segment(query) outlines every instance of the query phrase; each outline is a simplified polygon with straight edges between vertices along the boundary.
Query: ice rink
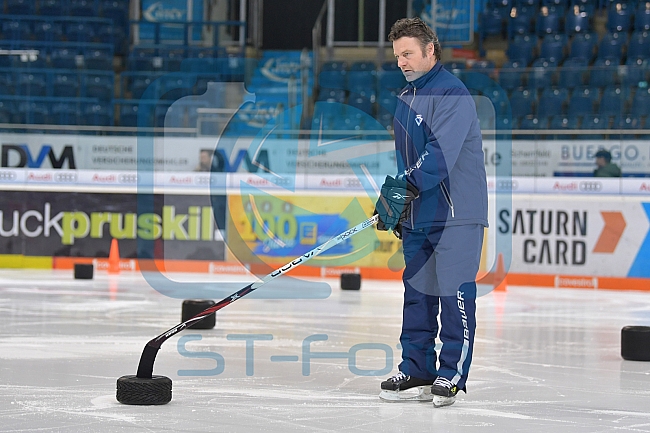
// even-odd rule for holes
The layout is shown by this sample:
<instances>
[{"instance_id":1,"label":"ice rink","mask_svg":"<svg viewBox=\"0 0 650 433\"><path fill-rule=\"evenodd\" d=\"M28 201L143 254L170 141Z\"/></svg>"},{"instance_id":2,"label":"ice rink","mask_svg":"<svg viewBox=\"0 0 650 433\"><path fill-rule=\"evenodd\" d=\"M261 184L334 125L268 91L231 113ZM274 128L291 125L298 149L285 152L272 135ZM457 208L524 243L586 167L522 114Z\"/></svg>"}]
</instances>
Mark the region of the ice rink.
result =
<instances>
[{"instance_id":1,"label":"ice rink","mask_svg":"<svg viewBox=\"0 0 650 433\"><path fill-rule=\"evenodd\" d=\"M389 403L378 400L379 382L395 372L400 353L396 346L401 325L402 289L400 282L363 281L361 291L340 291L338 279L330 279L331 295L324 299L242 299L218 312L215 330L186 330L167 341L158 354L154 373L173 379L173 400L164 406L127 406L115 401L116 379L135 372L145 342L180 322L182 300L157 293L139 273L124 272L115 277L96 271L94 280L74 280L71 271L0 271L0 277L0 432L475 432L650 432L650 363L624 361L620 356L620 332L624 325L650 325L650 293L511 287L505 292L491 293L478 299L476 347L466 395L461 393L455 405L435 410L431 403ZM208 279L204 276L179 275L177 281ZM286 279L284 285L302 284L296 279ZM253 281L242 276L222 280ZM264 285L259 291L275 289Z\"/></svg>"}]
</instances>

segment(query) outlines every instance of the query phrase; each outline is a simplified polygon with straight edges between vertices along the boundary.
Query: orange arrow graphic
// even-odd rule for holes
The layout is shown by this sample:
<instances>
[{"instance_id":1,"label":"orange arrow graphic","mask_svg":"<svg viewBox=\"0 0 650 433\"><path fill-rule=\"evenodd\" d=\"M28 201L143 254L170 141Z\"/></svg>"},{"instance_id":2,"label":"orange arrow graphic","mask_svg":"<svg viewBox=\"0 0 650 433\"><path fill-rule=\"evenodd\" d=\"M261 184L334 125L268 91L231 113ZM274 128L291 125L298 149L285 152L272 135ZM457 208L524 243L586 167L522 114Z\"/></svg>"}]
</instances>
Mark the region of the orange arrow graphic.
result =
<instances>
[{"instance_id":1,"label":"orange arrow graphic","mask_svg":"<svg viewBox=\"0 0 650 433\"><path fill-rule=\"evenodd\" d=\"M621 212L609 212L601 211L601 214L605 223L605 225L593 250L594 253L613 253L626 227L626 222Z\"/></svg>"}]
</instances>

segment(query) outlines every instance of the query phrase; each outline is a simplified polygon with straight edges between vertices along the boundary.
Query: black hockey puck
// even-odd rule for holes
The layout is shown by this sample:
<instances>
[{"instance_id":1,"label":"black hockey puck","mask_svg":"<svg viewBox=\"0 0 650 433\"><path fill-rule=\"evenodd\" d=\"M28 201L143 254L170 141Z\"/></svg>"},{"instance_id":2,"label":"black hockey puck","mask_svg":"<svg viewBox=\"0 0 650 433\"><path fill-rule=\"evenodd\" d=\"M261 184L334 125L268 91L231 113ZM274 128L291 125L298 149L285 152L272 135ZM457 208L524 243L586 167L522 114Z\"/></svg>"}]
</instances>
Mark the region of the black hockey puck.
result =
<instances>
[{"instance_id":1,"label":"black hockey puck","mask_svg":"<svg viewBox=\"0 0 650 433\"><path fill-rule=\"evenodd\" d=\"M357 273L342 273L340 279L340 285L342 290L360 290L361 282L361 275Z\"/></svg>"},{"instance_id":2,"label":"black hockey puck","mask_svg":"<svg viewBox=\"0 0 650 433\"><path fill-rule=\"evenodd\" d=\"M214 306L215 302L212 300L184 300L182 306L182 314L181 321L184 322L195 316L210 307ZM216 313L212 313L200 321L188 326L188 328L195 329L214 329L216 322Z\"/></svg>"},{"instance_id":3,"label":"black hockey puck","mask_svg":"<svg viewBox=\"0 0 650 433\"><path fill-rule=\"evenodd\" d=\"M146 378L139 378L134 375L121 376L117 381L117 388L116 397L118 401L123 404L134 405L161 405L166 404L172 400L172 382L170 378L164 376L154 375L150 379Z\"/></svg>"},{"instance_id":4,"label":"black hockey puck","mask_svg":"<svg viewBox=\"0 0 650 433\"><path fill-rule=\"evenodd\" d=\"M93 274L94 268L93 264L87 264L76 263L74 266L74 279L93 279Z\"/></svg>"},{"instance_id":5,"label":"black hockey puck","mask_svg":"<svg viewBox=\"0 0 650 433\"><path fill-rule=\"evenodd\" d=\"M626 326L622 328L621 335L621 355L623 359L637 361L650 361L650 326Z\"/></svg>"}]
</instances>

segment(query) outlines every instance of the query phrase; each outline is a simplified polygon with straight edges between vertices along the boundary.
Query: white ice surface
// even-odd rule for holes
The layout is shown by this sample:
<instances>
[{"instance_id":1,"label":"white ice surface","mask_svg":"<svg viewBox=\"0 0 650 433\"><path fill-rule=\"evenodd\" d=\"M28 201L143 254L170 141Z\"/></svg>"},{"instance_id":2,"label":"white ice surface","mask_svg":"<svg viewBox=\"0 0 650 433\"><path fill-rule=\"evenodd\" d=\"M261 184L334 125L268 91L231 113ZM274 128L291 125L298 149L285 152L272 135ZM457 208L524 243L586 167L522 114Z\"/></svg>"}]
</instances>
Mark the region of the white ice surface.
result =
<instances>
[{"instance_id":1,"label":"white ice surface","mask_svg":"<svg viewBox=\"0 0 650 433\"><path fill-rule=\"evenodd\" d=\"M392 375L401 353L396 349L401 323L402 291L400 283L364 281L360 292L340 291L337 280L331 279L332 293L328 299L288 300L243 298L219 312L215 330L185 330L165 343L158 355L154 372L173 379L173 401L165 406L128 406L115 400L116 379L135 372L145 342L180 322L181 301L158 294L139 274L126 272L114 277L97 272L93 280L73 280L71 272L1 270L0 275L0 432L15 432L463 432L650 432L650 363L624 361L620 356L620 331L624 325L650 325L650 293L508 287L507 293L492 293L478 299L478 323L475 352L467 390L453 406L434 410L431 403L385 403L378 399L380 381L390 374L363 376L352 373L346 359L312 358L308 377L303 374L303 341L310 336L326 333L328 340L311 343L311 352L349 352L356 344L373 343L392 350ZM225 361L223 372L209 376L181 376L178 371L214 369L215 359L183 357L178 350L179 338L200 334L203 339L186 342L186 351L219 353ZM384 369L387 359L383 350L359 350L354 366L367 371ZM254 342L253 375L247 375L246 343L235 334L264 334L274 339ZM271 362L277 356L295 356L299 361ZM294 279L286 284L302 284Z\"/></svg>"}]
</instances>

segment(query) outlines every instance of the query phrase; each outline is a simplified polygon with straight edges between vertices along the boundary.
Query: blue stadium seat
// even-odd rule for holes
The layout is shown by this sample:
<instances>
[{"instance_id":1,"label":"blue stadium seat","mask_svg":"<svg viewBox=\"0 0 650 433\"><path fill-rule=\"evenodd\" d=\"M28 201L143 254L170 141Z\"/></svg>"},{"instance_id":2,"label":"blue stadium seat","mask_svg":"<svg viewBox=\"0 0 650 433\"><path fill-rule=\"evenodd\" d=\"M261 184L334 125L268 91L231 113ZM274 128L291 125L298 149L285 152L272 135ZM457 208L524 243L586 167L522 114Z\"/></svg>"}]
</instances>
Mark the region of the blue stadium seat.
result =
<instances>
[{"instance_id":1,"label":"blue stadium seat","mask_svg":"<svg viewBox=\"0 0 650 433\"><path fill-rule=\"evenodd\" d=\"M379 93L377 100L378 108L378 114L380 115L384 112L391 113L389 114L394 115L398 100L397 92L393 91L383 91Z\"/></svg>"},{"instance_id":2,"label":"blue stadium seat","mask_svg":"<svg viewBox=\"0 0 650 433\"><path fill-rule=\"evenodd\" d=\"M587 60L583 58L568 58L558 70L558 86L570 89L584 84L584 76L588 66Z\"/></svg>"},{"instance_id":3,"label":"blue stadium seat","mask_svg":"<svg viewBox=\"0 0 650 433\"><path fill-rule=\"evenodd\" d=\"M80 85L79 80L79 75L71 73L55 73L53 76L52 95L56 97L77 97L79 93L79 89Z\"/></svg>"},{"instance_id":4,"label":"blue stadium seat","mask_svg":"<svg viewBox=\"0 0 650 433\"><path fill-rule=\"evenodd\" d=\"M95 35L93 25L87 22L81 21L72 21L65 24L65 35L69 41L78 42L92 42Z\"/></svg>"},{"instance_id":5,"label":"blue stadium seat","mask_svg":"<svg viewBox=\"0 0 650 433\"><path fill-rule=\"evenodd\" d=\"M99 49L91 48L85 50L83 54L84 56L84 64L87 69L97 70L112 71L113 69L113 54L111 50L107 49Z\"/></svg>"},{"instance_id":6,"label":"blue stadium seat","mask_svg":"<svg viewBox=\"0 0 650 433\"><path fill-rule=\"evenodd\" d=\"M539 130L539 131L547 129L548 123L548 118L541 118L534 116L526 116L520 118L518 122L518 129L525 130ZM526 135L522 138L533 138L537 136Z\"/></svg>"},{"instance_id":7,"label":"blue stadium seat","mask_svg":"<svg viewBox=\"0 0 650 433\"><path fill-rule=\"evenodd\" d=\"M546 88L542 93L539 99L536 112L539 118L562 114L568 97L568 92L566 89L550 88Z\"/></svg>"},{"instance_id":8,"label":"blue stadium seat","mask_svg":"<svg viewBox=\"0 0 650 433\"><path fill-rule=\"evenodd\" d=\"M612 116L621 115L626 112L625 105L627 99L630 96L625 87L610 85L605 88L602 95L599 106L599 113L604 116Z\"/></svg>"},{"instance_id":9,"label":"blue stadium seat","mask_svg":"<svg viewBox=\"0 0 650 433\"><path fill-rule=\"evenodd\" d=\"M614 117L612 125L612 129L630 130L631 131L642 129L643 118L629 114L624 114ZM632 133L622 133L620 134L610 134L610 139L632 139L636 138L636 134Z\"/></svg>"},{"instance_id":10,"label":"blue stadium seat","mask_svg":"<svg viewBox=\"0 0 650 433\"><path fill-rule=\"evenodd\" d=\"M628 57L625 67L619 68L621 83L630 86L636 87L644 82L648 83L648 72L650 69L650 63L648 59L641 57L634 58Z\"/></svg>"},{"instance_id":11,"label":"blue stadium seat","mask_svg":"<svg viewBox=\"0 0 650 433\"><path fill-rule=\"evenodd\" d=\"M540 50L540 57L546 59L557 62L558 64L562 62L565 56L565 52L564 51L566 43L566 39L563 35L557 34L552 35L545 35L541 43Z\"/></svg>"},{"instance_id":12,"label":"blue stadium seat","mask_svg":"<svg viewBox=\"0 0 650 433\"><path fill-rule=\"evenodd\" d=\"M579 121L579 117L564 115L555 115L550 118L549 129L554 130L558 130L573 131L578 129ZM569 140L574 138L576 136L573 134L553 134L552 137L554 139L560 139Z\"/></svg>"},{"instance_id":13,"label":"blue stadium seat","mask_svg":"<svg viewBox=\"0 0 650 433\"><path fill-rule=\"evenodd\" d=\"M115 53L121 55L125 55L128 50L127 45L126 28L115 26L111 24L102 23L98 25L96 35L97 39L104 42L113 44Z\"/></svg>"},{"instance_id":14,"label":"blue stadium seat","mask_svg":"<svg viewBox=\"0 0 650 433\"><path fill-rule=\"evenodd\" d=\"M650 87L646 87L644 88L638 88L633 96L630 110L630 114L637 116L650 116Z\"/></svg>"},{"instance_id":15,"label":"blue stadium seat","mask_svg":"<svg viewBox=\"0 0 650 433\"><path fill-rule=\"evenodd\" d=\"M76 69L79 63L78 51L74 50L65 48L59 49L52 49L50 61L53 68L62 69Z\"/></svg>"},{"instance_id":16,"label":"blue stadium seat","mask_svg":"<svg viewBox=\"0 0 650 433\"><path fill-rule=\"evenodd\" d=\"M173 72L177 72L181 70L182 63L185 58L185 53L183 49L179 49L171 47L160 51L160 56L163 62L162 69L166 71Z\"/></svg>"},{"instance_id":17,"label":"blue stadium seat","mask_svg":"<svg viewBox=\"0 0 650 433\"><path fill-rule=\"evenodd\" d=\"M82 125L107 126L111 126L113 122L113 109L112 104L102 104L98 103L96 104L90 104L84 109L81 121Z\"/></svg>"},{"instance_id":18,"label":"blue stadium seat","mask_svg":"<svg viewBox=\"0 0 650 433\"><path fill-rule=\"evenodd\" d=\"M67 102L54 103L50 116L53 124L66 125L76 125L80 123L80 114L76 107Z\"/></svg>"},{"instance_id":19,"label":"blue stadium seat","mask_svg":"<svg viewBox=\"0 0 650 433\"><path fill-rule=\"evenodd\" d=\"M84 75L84 88L85 96L91 98L96 98L103 101L111 100L114 96L114 77L110 74L103 74L101 75L89 73Z\"/></svg>"},{"instance_id":20,"label":"blue stadium seat","mask_svg":"<svg viewBox=\"0 0 650 433\"><path fill-rule=\"evenodd\" d=\"M536 22L536 32L538 36L542 37L547 34L555 34L559 33L560 29L560 16L557 11L555 11L547 7L542 7L539 11Z\"/></svg>"},{"instance_id":21,"label":"blue stadium seat","mask_svg":"<svg viewBox=\"0 0 650 433\"><path fill-rule=\"evenodd\" d=\"M506 53L509 60L523 63L527 67L536 56L537 39L535 36L527 35L516 35L514 39L509 42Z\"/></svg>"},{"instance_id":22,"label":"blue stadium seat","mask_svg":"<svg viewBox=\"0 0 650 433\"><path fill-rule=\"evenodd\" d=\"M513 7L508 18L508 35L511 40L516 35L528 35L534 33L534 25L537 8L525 5Z\"/></svg>"},{"instance_id":23,"label":"blue stadium seat","mask_svg":"<svg viewBox=\"0 0 650 433\"><path fill-rule=\"evenodd\" d=\"M501 69L499 70L498 81L501 87L507 90L512 90L521 86L522 84L522 79L525 73L525 69L526 65L518 61L508 61L503 64Z\"/></svg>"},{"instance_id":24,"label":"blue stadium seat","mask_svg":"<svg viewBox=\"0 0 650 433\"><path fill-rule=\"evenodd\" d=\"M594 51L597 41L597 35L590 33L579 33L574 35L570 44L570 51L568 57L571 58L582 58L590 62L594 57Z\"/></svg>"},{"instance_id":25,"label":"blue stadium seat","mask_svg":"<svg viewBox=\"0 0 650 433\"><path fill-rule=\"evenodd\" d=\"M608 33L604 35L599 44L598 52L597 57L602 59L603 58L614 58L619 60L619 63L622 56L622 48L626 45L627 41L627 37L626 33Z\"/></svg>"},{"instance_id":26,"label":"blue stadium seat","mask_svg":"<svg viewBox=\"0 0 650 433\"><path fill-rule=\"evenodd\" d=\"M568 116L577 117L595 113L594 108L595 103L599 100L599 91L595 88L585 87L575 88L569 100L567 112Z\"/></svg>"},{"instance_id":27,"label":"blue stadium seat","mask_svg":"<svg viewBox=\"0 0 650 433\"><path fill-rule=\"evenodd\" d=\"M347 83L346 88L351 92L357 93L362 92L372 92L374 95L377 84L376 79L377 73L375 64L372 62L363 61L365 62L356 62L350 65L350 67L347 73Z\"/></svg>"},{"instance_id":28,"label":"blue stadium seat","mask_svg":"<svg viewBox=\"0 0 650 433\"><path fill-rule=\"evenodd\" d=\"M550 87L553 83L553 76L557 67L557 62L548 59L538 58L533 63L530 71L527 76L527 86L532 89L541 89Z\"/></svg>"},{"instance_id":29,"label":"blue stadium seat","mask_svg":"<svg viewBox=\"0 0 650 433\"><path fill-rule=\"evenodd\" d=\"M502 8L489 8L480 14L480 32L483 39L487 36L494 35L501 35L503 31L503 23L504 17L502 13Z\"/></svg>"},{"instance_id":30,"label":"blue stadium seat","mask_svg":"<svg viewBox=\"0 0 650 433\"><path fill-rule=\"evenodd\" d=\"M373 116L373 103L367 95L354 93L349 96L348 101L348 106L355 108L368 114Z\"/></svg>"},{"instance_id":31,"label":"blue stadium seat","mask_svg":"<svg viewBox=\"0 0 650 433\"><path fill-rule=\"evenodd\" d=\"M117 28L121 28L125 30L128 24L128 14L129 2L125 0L104 0L101 2L100 13L101 17L110 19L113 21L113 25Z\"/></svg>"},{"instance_id":32,"label":"blue stadium seat","mask_svg":"<svg viewBox=\"0 0 650 433\"><path fill-rule=\"evenodd\" d=\"M18 85L16 89L18 94L24 96L46 96L47 88L46 75L43 73L21 72L18 75Z\"/></svg>"},{"instance_id":33,"label":"blue stadium seat","mask_svg":"<svg viewBox=\"0 0 650 433\"><path fill-rule=\"evenodd\" d=\"M567 12L565 19L565 30L566 34L570 36L576 33L585 33L590 32L590 15L585 11L580 9L580 7L576 5Z\"/></svg>"},{"instance_id":34,"label":"blue stadium seat","mask_svg":"<svg viewBox=\"0 0 650 433\"><path fill-rule=\"evenodd\" d=\"M57 16L66 15L67 11L67 3L64 6L64 2L61 0L38 0L38 14L42 16Z\"/></svg>"},{"instance_id":35,"label":"blue stadium seat","mask_svg":"<svg viewBox=\"0 0 650 433\"><path fill-rule=\"evenodd\" d=\"M138 126L138 117L140 109L144 109L145 114L151 114L150 111L146 105L142 104L138 101L124 101L120 103L119 112L119 126L126 127L134 127ZM143 127L149 127L153 126L153 116L149 116L143 119Z\"/></svg>"},{"instance_id":36,"label":"blue stadium seat","mask_svg":"<svg viewBox=\"0 0 650 433\"><path fill-rule=\"evenodd\" d=\"M128 79L126 87L130 91L131 95L131 99L137 100L142 98L144 93L150 85L155 82L157 76L142 75L138 75Z\"/></svg>"},{"instance_id":37,"label":"blue stadium seat","mask_svg":"<svg viewBox=\"0 0 650 433\"><path fill-rule=\"evenodd\" d=\"M58 42L63 40L63 27L60 22L46 21L37 21L34 25L34 35L36 40L50 42Z\"/></svg>"},{"instance_id":38,"label":"blue stadium seat","mask_svg":"<svg viewBox=\"0 0 650 433\"><path fill-rule=\"evenodd\" d=\"M6 73L2 72L0 75L0 95L13 95L15 92L13 85L13 75L10 73Z\"/></svg>"},{"instance_id":39,"label":"blue stadium seat","mask_svg":"<svg viewBox=\"0 0 650 433\"><path fill-rule=\"evenodd\" d=\"M482 98L482 101L486 101L492 105L494 111L499 115L506 114L509 103L508 96L499 88L494 87L486 89L483 93L486 98Z\"/></svg>"},{"instance_id":40,"label":"blue stadium seat","mask_svg":"<svg viewBox=\"0 0 650 433\"><path fill-rule=\"evenodd\" d=\"M330 89L320 88L319 93L317 100L322 101L332 102L345 103L346 95L346 91L342 89Z\"/></svg>"},{"instance_id":41,"label":"blue stadium seat","mask_svg":"<svg viewBox=\"0 0 650 433\"><path fill-rule=\"evenodd\" d=\"M641 57L646 58L650 58L650 33L646 31L638 31L633 33L629 42L627 49L627 58L636 58Z\"/></svg>"},{"instance_id":42,"label":"blue stadium seat","mask_svg":"<svg viewBox=\"0 0 650 433\"><path fill-rule=\"evenodd\" d=\"M26 21L21 21L12 20L8 21L4 21L2 24L2 35L3 39L8 40L29 40L32 34L32 30L30 24Z\"/></svg>"},{"instance_id":43,"label":"blue stadium seat","mask_svg":"<svg viewBox=\"0 0 650 433\"><path fill-rule=\"evenodd\" d=\"M13 101L0 101L0 123L13 123L14 112L16 111L14 107Z\"/></svg>"},{"instance_id":44,"label":"blue stadium seat","mask_svg":"<svg viewBox=\"0 0 650 433\"><path fill-rule=\"evenodd\" d=\"M16 123L31 124L44 124L49 123L48 118L49 112L45 103L32 101L24 101L19 103L15 121Z\"/></svg>"},{"instance_id":45,"label":"blue stadium seat","mask_svg":"<svg viewBox=\"0 0 650 433\"><path fill-rule=\"evenodd\" d=\"M637 9L635 13L634 23L634 27L635 31L650 31L650 4L647 2L640 2Z\"/></svg>"},{"instance_id":46,"label":"blue stadium seat","mask_svg":"<svg viewBox=\"0 0 650 433\"><path fill-rule=\"evenodd\" d=\"M596 114L591 115L585 115L582 119L581 130L607 130L609 127L609 119ZM576 138L592 140L604 138L604 134L582 134Z\"/></svg>"},{"instance_id":47,"label":"blue stadium seat","mask_svg":"<svg viewBox=\"0 0 650 433\"><path fill-rule=\"evenodd\" d=\"M605 58L597 58L590 70L590 74L588 82L590 86L604 87L616 82L617 76L618 64L615 59Z\"/></svg>"},{"instance_id":48,"label":"blue stadium seat","mask_svg":"<svg viewBox=\"0 0 650 433\"><path fill-rule=\"evenodd\" d=\"M30 69L37 70L35 69L41 70L48 67L47 58L44 51L35 58L31 57L23 57L21 56L16 58L13 63L13 68L21 68Z\"/></svg>"},{"instance_id":49,"label":"blue stadium seat","mask_svg":"<svg viewBox=\"0 0 650 433\"><path fill-rule=\"evenodd\" d=\"M482 92L486 86L490 84L493 79L496 67L494 62L490 60L480 60L473 63L471 69L465 72L463 81L470 91L475 91ZM487 80L484 78L486 77L490 78Z\"/></svg>"},{"instance_id":50,"label":"blue stadium seat","mask_svg":"<svg viewBox=\"0 0 650 433\"><path fill-rule=\"evenodd\" d=\"M378 82L379 92L383 89L397 90L403 88L407 83L402 72L398 67L396 62L384 62L378 72Z\"/></svg>"},{"instance_id":51,"label":"blue stadium seat","mask_svg":"<svg viewBox=\"0 0 650 433\"><path fill-rule=\"evenodd\" d=\"M96 1L92 0L68 0L69 15L77 17L90 17L98 15L98 5Z\"/></svg>"},{"instance_id":52,"label":"blue stadium seat","mask_svg":"<svg viewBox=\"0 0 650 433\"><path fill-rule=\"evenodd\" d=\"M319 79L319 83L322 87L331 88L345 88L347 73L347 63L340 61L328 61L323 63L320 72ZM322 82L324 78L326 82ZM326 72L326 74L322 73Z\"/></svg>"},{"instance_id":53,"label":"blue stadium seat","mask_svg":"<svg viewBox=\"0 0 650 433\"><path fill-rule=\"evenodd\" d=\"M578 6L579 10L586 12L589 16L593 16L595 12L600 6L600 0L571 0L571 6Z\"/></svg>"},{"instance_id":54,"label":"blue stadium seat","mask_svg":"<svg viewBox=\"0 0 650 433\"><path fill-rule=\"evenodd\" d=\"M520 116L527 116L533 114L533 105L536 99L535 94L528 89L524 88L520 88L513 91L510 97L511 112L515 115Z\"/></svg>"},{"instance_id":55,"label":"blue stadium seat","mask_svg":"<svg viewBox=\"0 0 650 433\"><path fill-rule=\"evenodd\" d=\"M32 15L35 13L34 2L33 0L6 0L5 9L5 13L12 15Z\"/></svg>"},{"instance_id":56,"label":"blue stadium seat","mask_svg":"<svg viewBox=\"0 0 650 433\"><path fill-rule=\"evenodd\" d=\"M610 9L609 7L607 22L607 30L612 33L619 32L628 32L631 28L631 7L628 9L626 2L615 3Z\"/></svg>"}]
</instances>

